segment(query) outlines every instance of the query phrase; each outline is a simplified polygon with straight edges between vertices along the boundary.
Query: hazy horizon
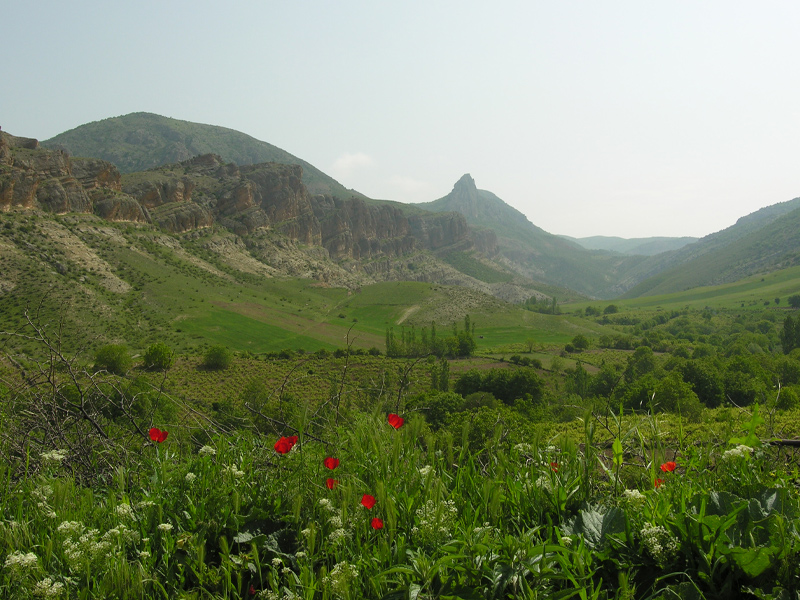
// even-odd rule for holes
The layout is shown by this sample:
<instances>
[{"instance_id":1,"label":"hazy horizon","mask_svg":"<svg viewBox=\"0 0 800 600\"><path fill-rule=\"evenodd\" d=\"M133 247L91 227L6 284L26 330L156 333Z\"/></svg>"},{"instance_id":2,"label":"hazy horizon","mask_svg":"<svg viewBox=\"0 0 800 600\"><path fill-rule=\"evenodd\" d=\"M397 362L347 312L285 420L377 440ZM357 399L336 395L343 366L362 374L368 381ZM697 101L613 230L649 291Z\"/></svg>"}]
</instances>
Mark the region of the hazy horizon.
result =
<instances>
[{"instance_id":1,"label":"hazy horizon","mask_svg":"<svg viewBox=\"0 0 800 600\"><path fill-rule=\"evenodd\" d=\"M131 5L84 2L7 3L0 11L9 48L18 49L0 68L5 89L0 104L0 126L9 133L44 140L86 123L133 112L151 112L173 118L228 127L273 144L313 164L345 185L374 198L419 203L442 198L462 175L470 172L479 189L490 190L547 232L575 237L701 237L725 228L758 209L800 196L797 96L800 85L793 60L800 5L786 1L759 5L714 0L701 5L680 1L657 6L625 1L603 6L585 0L568 3L411 2L400 5L346 1L335 4L256 2L143 2Z\"/></svg>"}]
</instances>

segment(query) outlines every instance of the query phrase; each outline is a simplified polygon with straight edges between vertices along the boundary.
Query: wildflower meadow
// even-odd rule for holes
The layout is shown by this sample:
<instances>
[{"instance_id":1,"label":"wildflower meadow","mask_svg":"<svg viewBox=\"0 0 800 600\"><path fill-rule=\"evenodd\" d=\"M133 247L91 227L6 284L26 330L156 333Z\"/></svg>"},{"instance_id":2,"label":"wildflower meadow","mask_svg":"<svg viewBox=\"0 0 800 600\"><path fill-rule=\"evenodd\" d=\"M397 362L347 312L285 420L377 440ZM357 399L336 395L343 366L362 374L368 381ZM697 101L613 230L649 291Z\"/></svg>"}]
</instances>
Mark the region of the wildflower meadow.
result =
<instances>
[{"instance_id":1,"label":"wildflower meadow","mask_svg":"<svg viewBox=\"0 0 800 600\"><path fill-rule=\"evenodd\" d=\"M600 441L597 420L586 414L583 438L508 440L500 427L481 452L470 447L467 424L461 440L447 432L433 432L420 414L352 412L327 429L297 428L279 436L246 432L208 437L201 443L186 431L155 427L145 431L128 462L119 461L107 476L86 484L76 477L69 448L59 447L26 459L23 473L3 467L0 594L4 598L380 599L475 598L740 598L787 599L800 597L800 503L798 498L796 457L784 448L767 445L753 433L760 420L757 405L742 434L723 446L695 441L678 448L665 445L654 416L642 415L628 430L619 429L610 444Z\"/></svg>"}]
</instances>

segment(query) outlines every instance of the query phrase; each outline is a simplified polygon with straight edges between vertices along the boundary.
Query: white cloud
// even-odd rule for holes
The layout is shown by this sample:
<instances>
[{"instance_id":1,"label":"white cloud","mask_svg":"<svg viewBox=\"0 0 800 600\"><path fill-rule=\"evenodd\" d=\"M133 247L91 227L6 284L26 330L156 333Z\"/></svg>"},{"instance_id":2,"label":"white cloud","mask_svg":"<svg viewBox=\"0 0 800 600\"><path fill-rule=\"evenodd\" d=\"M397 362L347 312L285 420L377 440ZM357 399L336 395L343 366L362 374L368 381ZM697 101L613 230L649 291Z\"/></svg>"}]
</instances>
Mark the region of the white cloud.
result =
<instances>
[{"instance_id":1,"label":"white cloud","mask_svg":"<svg viewBox=\"0 0 800 600\"><path fill-rule=\"evenodd\" d=\"M348 175L355 170L373 166L375 160L367 154L360 152L355 153L345 153L339 156L334 162L330 170L337 175Z\"/></svg>"}]
</instances>

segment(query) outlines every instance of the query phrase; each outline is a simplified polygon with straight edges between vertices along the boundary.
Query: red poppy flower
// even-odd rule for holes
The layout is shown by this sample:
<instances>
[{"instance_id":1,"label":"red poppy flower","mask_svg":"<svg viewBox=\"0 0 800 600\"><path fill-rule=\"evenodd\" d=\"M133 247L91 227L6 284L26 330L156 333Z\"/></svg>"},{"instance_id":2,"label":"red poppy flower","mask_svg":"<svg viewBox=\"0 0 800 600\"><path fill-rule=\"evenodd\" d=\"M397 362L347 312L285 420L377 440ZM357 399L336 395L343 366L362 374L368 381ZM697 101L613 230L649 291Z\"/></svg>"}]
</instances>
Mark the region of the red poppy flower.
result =
<instances>
[{"instance_id":1,"label":"red poppy flower","mask_svg":"<svg viewBox=\"0 0 800 600\"><path fill-rule=\"evenodd\" d=\"M677 465L674 461L669 461L660 465L660 468L662 472L672 472L676 469Z\"/></svg>"},{"instance_id":2,"label":"red poppy flower","mask_svg":"<svg viewBox=\"0 0 800 600\"><path fill-rule=\"evenodd\" d=\"M249 591L250 595L256 595L257 591L254 586L254 585L251 584Z\"/></svg>"},{"instance_id":3,"label":"red poppy flower","mask_svg":"<svg viewBox=\"0 0 800 600\"><path fill-rule=\"evenodd\" d=\"M168 435L168 431L162 431L157 428L151 428L149 431L149 436L151 440L158 443L162 443L167 439Z\"/></svg>"},{"instance_id":4,"label":"red poppy flower","mask_svg":"<svg viewBox=\"0 0 800 600\"><path fill-rule=\"evenodd\" d=\"M404 424L404 419L398 415L391 412L388 416L388 423L397 430Z\"/></svg>"},{"instance_id":5,"label":"red poppy flower","mask_svg":"<svg viewBox=\"0 0 800 600\"><path fill-rule=\"evenodd\" d=\"M335 489L339 483L338 480L332 478L328 478L327 480L326 478L326 487L331 490Z\"/></svg>"},{"instance_id":6,"label":"red poppy flower","mask_svg":"<svg viewBox=\"0 0 800 600\"><path fill-rule=\"evenodd\" d=\"M658 478L656 478L654 484L654 486L657 490L664 482L665 484L665 480Z\"/></svg>"},{"instance_id":7,"label":"red poppy flower","mask_svg":"<svg viewBox=\"0 0 800 600\"><path fill-rule=\"evenodd\" d=\"M336 469L339 465L340 462L338 458L328 457L324 459L324 466L329 469L332 470Z\"/></svg>"},{"instance_id":8,"label":"red poppy flower","mask_svg":"<svg viewBox=\"0 0 800 600\"><path fill-rule=\"evenodd\" d=\"M288 437L282 437L278 439L274 446L275 451L281 454L285 454L289 452L299 439L298 436L292 436Z\"/></svg>"},{"instance_id":9,"label":"red poppy flower","mask_svg":"<svg viewBox=\"0 0 800 600\"><path fill-rule=\"evenodd\" d=\"M558 472L559 468L558 463L556 462L551 462L550 465L550 467L553 472Z\"/></svg>"},{"instance_id":10,"label":"red poppy flower","mask_svg":"<svg viewBox=\"0 0 800 600\"><path fill-rule=\"evenodd\" d=\"M365 493L362 497L361 504L368 509L373 508L377 500L372 496Z\"/></svg>"},{"instance_id":11,"label":"red poppy flower","mask_svg":"<svg viewBox=\"0 0 800 600\"><path fill-rule=\"evenodd\" d=\"M372 519L371 524L372 528L378 530L383 528L384 524L382 520L376 517Z\"/></svg>"}]
</instances>

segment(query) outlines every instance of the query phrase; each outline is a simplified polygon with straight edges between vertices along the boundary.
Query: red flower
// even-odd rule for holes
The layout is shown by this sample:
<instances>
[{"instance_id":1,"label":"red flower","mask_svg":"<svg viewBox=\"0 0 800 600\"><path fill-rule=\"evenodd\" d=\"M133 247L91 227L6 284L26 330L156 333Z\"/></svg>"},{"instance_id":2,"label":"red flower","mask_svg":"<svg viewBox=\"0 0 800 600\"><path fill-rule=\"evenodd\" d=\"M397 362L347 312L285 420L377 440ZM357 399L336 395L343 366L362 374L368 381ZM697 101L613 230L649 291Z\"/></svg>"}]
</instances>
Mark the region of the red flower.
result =
<instances>
[{"instance_id":1,"label":"red flower","mask_svg":"<svg viewBox=\"0 0 800 600\"><path fill-rule=\"evenodd\" d=\"M251 584L249 591L250 595L256 595L257 591L254 586L254 585Z\"/></svg>"},{"instance_id":2,"label":"red flower","mask_svg":"<svg viewBox=\"0 0 800 600\"><path fill-rule=\"evenodd\" d=\"M372 528L378 530L383 528L384 524L382 520L376 517L372 519L371 524Z\"/></svg>"},{"instance_id":3,"label":"red flower","mask_svg":"<svg viewBox=\"0 0 800 600\"><path fill-rule=\"evenodd\" d=\"M292 436L290 437L282 437L278 439L274 446L275 451L280 454L284 454L288 453L297 442L299 438L296 436Z\"/></svg>"},{"instance_id":4,"label":"red flower","mask_svg":"<svg viewBox=\"0 0 800 600\"><path fill-rule=\"evenodd\" d=\"M550 467L553 472L558 472L559 468L558 463L556 462L551 462L550 465Z\"/></svg>"},{"instance_id":5,"label":"red flower","mask_svg":"<svg viewBox=\"0 0 800 600\"><path fill-rule=\"evenodd\" d=\"M157 428L151 428L149 431L149 436L151 440L158 443L162 443L167 439L168 435L168 431L162 431Z\"/></svg>"},{"instance_id":6,"label":"red flower","mask_svg":"<svg viewBox=\"0 0 800 600\"><path fill-rule=\"evenodd\" d=\"M336 469L339 465L340 462L338 458L328 457L324 459L324 466L329 469L332 470Z\"/></svg>"},{"instance_id":7,"label":"red flower","mask_svg":"<svg viewBox=\"0 0 800 600\"><path fill-rule=\"evenodd\" d=\"M404 424L404 419L396 414L390 413L388 416L388 423L397 430Z\"/></svg>"},{"instance_id":8,"label":"red flower","mask_svg":"<svg viewBox=\"0 0 800 600\"><path fill-rule=\"evenodd\" d=\"M339 483L338 480L332 478L328 478L327 480L326 478L326 487L331 490L335 489Z\"/></svg>"},{"instance_id":9,"label":"red flower","mask_svg":"<svg viewBox=\"0 0 800 600\"><path fill-rule=\"evenodd\" d=\"M365 493L362 497L361 504L368 509L373 508L377 500L372 496Z\"/></svg>"},{"instance_id":10,"label":"red flower","mask_svg":"<svg viewBox=\"0 0 800 600\"><path fill-rule=\"evenodd\" d=\"M665 480L658 478L656 479L655 480L654 485L655 489L658 489L664 482L665 484Z\"/></svg>"},{"instance_id":11,"label":"red flower","mask_svg":"<svg viewBox=\"0 0 800 600\"><path fill-rule=\"evenodd\" d=\"M668 461L663 464L659 465L662 472L672 472L676 469L677 465L674 461Z\"/></svg>"}]
</instances>

